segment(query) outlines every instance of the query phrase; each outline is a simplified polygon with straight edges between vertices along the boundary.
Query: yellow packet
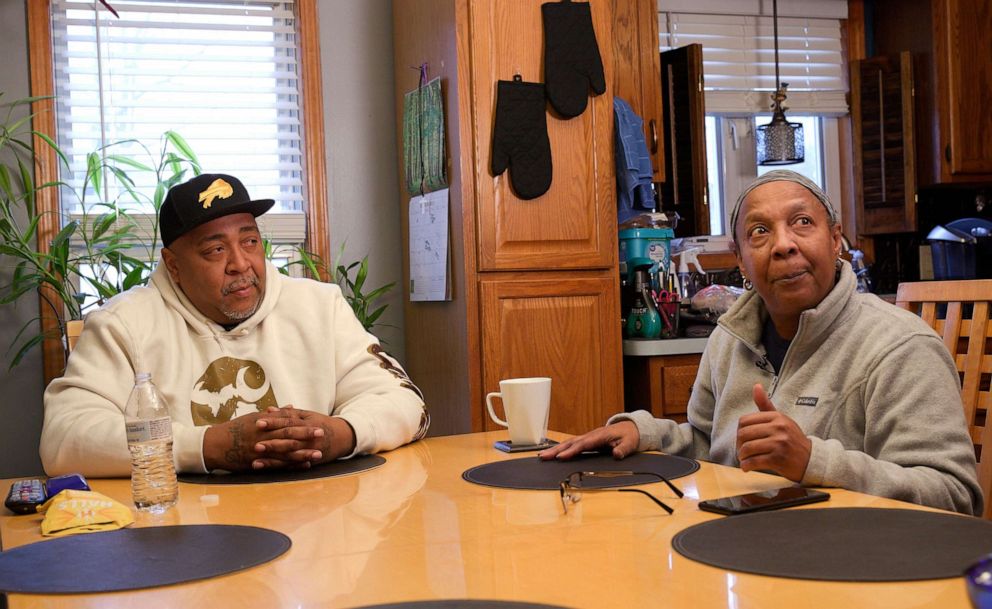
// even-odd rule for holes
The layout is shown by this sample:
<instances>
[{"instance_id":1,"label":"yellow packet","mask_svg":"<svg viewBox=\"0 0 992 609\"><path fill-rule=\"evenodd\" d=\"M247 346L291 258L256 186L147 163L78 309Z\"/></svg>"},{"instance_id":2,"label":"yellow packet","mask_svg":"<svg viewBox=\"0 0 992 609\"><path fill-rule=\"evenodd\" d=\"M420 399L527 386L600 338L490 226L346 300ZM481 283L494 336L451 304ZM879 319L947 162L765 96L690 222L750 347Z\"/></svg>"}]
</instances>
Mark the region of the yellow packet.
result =
<instances>
[{"instance_id":1,"label":"yellow packet","mask_svg":"<svg viewBox=\"0 0 992 609\"><path fill-rule=\"evenodd\" d=\"M37 512L46 514L41 525L42 535L54 537L82 533L118 529L128 526L135 521L130 509L118 502L102 494L92 491L85 491L68 489L60 492L38 507Z\"/></svg>"}]
</instances>

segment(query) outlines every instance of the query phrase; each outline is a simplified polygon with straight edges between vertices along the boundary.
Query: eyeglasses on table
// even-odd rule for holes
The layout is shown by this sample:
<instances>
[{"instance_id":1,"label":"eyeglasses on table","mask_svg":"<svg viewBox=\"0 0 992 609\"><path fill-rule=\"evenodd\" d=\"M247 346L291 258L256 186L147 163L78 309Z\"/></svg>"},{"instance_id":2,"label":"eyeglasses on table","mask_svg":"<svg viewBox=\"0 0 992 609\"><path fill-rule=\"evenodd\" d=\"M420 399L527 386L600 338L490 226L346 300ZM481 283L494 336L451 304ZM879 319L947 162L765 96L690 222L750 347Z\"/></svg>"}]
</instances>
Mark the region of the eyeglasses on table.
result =
<instances>
[{"instance_id":1,"label":"eyeglasses on table","mask_svg":"<svg viewBox=\"0 0 992 609\"><path fill-rule=\"evenodd\" d=\"M683 498L683 492L662 475L652 472L618 471L578 471L572 473L560 483L560 493L562 505L567 515L569 503L576 503L581 500L583 492L592 491L609 491L639 493L649 498L669 514L673 513L674 509L650 493L642 489L630 488L611 488L583 486L583 480L591 478L613 478L635 476L648 476L656 478L665 483L679 498Z\"/></svg>"}]
</instances>

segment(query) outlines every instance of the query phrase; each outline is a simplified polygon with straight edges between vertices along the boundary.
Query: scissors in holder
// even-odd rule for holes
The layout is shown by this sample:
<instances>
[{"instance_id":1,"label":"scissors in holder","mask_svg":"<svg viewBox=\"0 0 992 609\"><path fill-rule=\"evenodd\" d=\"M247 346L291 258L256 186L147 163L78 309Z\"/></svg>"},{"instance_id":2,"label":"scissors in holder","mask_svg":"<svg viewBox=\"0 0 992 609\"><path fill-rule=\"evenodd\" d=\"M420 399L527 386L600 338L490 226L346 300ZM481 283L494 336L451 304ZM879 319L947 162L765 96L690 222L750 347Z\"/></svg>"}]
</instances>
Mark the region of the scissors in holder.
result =
<instances>
[{"instance_id":1,"label":"scissors in holder","mask_svg":"<svg viewBox=\"0 0 992 609\"><path fill-rule=\"evenodd\" d=\"M678 293L672 291L666 290L662 290L656 293L656 301L659 303L675 303L680 301Z\"/></svg>"}]
</instances>

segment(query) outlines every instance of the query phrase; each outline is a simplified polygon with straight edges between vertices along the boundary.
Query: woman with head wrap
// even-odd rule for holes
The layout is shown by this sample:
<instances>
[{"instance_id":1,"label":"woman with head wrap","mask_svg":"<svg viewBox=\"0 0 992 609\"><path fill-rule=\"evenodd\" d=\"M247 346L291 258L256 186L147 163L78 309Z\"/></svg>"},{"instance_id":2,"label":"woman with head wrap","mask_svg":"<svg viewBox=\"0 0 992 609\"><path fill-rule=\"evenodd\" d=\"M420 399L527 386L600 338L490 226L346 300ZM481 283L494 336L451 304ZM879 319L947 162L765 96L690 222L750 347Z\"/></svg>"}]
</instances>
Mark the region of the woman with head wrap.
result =
<instances>
[{"instance_id":1,"label":"woman with head wrap","mask_svg":"<svg viewBox=\"0 0 992 609\"><path fill-rule=\"evenodd\" d=\"M737 258L748 290L719 321L706 346L690 398L687 423L654 418L645 410L613 416L607 425L540 453L543 458L567 459L583 451L610 447L618 459L636 451L655 450L774 473L804 485L843 488L971 514L981 514L984 499L977 481L974 450L965 422L956 367L940 338L923 320L870 294L859 294L850 264L840 258L841 233L834 207L818 185L796 172L776 170L759 177L744 189L734 206L730 225Z\"/></svg>"}]
</instances>

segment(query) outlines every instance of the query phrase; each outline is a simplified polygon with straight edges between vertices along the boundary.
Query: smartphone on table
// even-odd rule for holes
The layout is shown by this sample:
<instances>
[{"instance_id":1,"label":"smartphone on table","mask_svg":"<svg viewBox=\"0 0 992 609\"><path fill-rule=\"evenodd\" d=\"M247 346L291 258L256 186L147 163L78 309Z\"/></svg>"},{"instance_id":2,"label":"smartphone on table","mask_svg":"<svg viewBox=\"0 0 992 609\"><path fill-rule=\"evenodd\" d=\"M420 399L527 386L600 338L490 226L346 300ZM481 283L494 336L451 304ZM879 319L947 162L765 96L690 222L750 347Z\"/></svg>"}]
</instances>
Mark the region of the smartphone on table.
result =
<instances>
[{"instance_id":1,"label":"smartphone on table","mask_svg":"<svg viewBox=\"0 0 992 609\"><path fill-rule=\"evenodd\" d=\"M698 505L699 509L720 514L731 515L789 507L797 505L826 501L829 497L828 493L822 491L794 486L734 496L701 501Z\"/></svg>"}]
</instances>

